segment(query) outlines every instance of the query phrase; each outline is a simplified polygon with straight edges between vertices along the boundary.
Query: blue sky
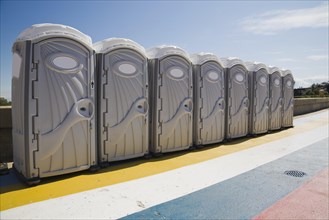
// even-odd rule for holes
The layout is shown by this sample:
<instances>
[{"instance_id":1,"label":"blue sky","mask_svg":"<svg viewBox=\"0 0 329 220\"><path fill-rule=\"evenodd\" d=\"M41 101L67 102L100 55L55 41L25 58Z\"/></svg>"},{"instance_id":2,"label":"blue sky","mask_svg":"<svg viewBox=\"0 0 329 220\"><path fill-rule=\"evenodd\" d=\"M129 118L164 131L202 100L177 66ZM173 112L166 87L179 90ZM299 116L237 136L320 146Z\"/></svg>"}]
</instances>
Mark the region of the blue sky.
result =
<instances>
[{"instance_id":1,"label":"blue sky","mask_svg":"<svg viewBox=\"0 0 329 220\"><path fill-rule=\"evenodd\" d=\"M11 47L19 33L33 24L40 23L57 23L71 26L90 36L94 42L111 37L118 37L129 38L137 42L146 48L164 44L177 45L190 53L203 52L211 52L220 57L235 56L247 61L256 61L275 66L291 69L295 77L296 83L295 87L306 87L315 82L328 81L328 1L182 1L178 2L174 1L67 1L1 1L1 28L0 32L1 52L1 67L0 96L11 99L11 80L12 58Z\"/></svg>"}]
</instances>

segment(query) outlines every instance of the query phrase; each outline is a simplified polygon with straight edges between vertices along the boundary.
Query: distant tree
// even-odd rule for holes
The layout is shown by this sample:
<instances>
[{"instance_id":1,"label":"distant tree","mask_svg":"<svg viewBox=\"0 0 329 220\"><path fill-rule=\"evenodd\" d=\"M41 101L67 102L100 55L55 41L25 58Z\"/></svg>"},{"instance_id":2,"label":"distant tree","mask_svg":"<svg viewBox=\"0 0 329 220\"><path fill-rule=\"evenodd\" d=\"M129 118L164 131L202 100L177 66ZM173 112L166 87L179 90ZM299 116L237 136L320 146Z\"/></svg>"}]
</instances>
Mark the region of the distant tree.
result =
<instances>
[{"instance_id":1,"label":"distant tree","mask_svg":"<svg viewBox=\"0 0 329 220\"><path fill-rule=\"evenodd\" d=\"M309 97L309 96L314 97L320 97L329 96L329 80L328 82L316 83L312 84L305 92L304 94ZM301 98L303 95L300 95Z\"/></svg>"},{"instance_id":2,"label":"distant tree","mask_svg":"<svg viewBox=\"0 0 329 220\"><path fill-rule=\"evenodd\" d=\"M329 81L327 82L325 82L321 83L322 88L327 91L328 94L329 92Z\"/></svg>"},{"instance_id":3,"label":"distant tree","mask_svg":"<svg viewBox=\"0 0 329 220\"><path fill-rule=\"evenodd\" d=\"M316 84L312 84L311 86L311 90L314 91L316 87Z\"/></svg>"},{"instance_id":4,"label":"distant tree","mask_svg":"<svg viewBox=\"0 0 329 220\"><path fill-rule=\"evenodd\" d=\"M3 97L0 97L0 106L10 106L11 104L12 103Z\"/></svg>"},{"instance_id":5,"label":"distant tree","mask_svg":"<svg viewBox=\"0 0 329 220\"><path fill-rule=\"evenodd\" d=\"M306 95L314 95L313 91L311 90L307 90Z\"/></svg>"}]
</instances>

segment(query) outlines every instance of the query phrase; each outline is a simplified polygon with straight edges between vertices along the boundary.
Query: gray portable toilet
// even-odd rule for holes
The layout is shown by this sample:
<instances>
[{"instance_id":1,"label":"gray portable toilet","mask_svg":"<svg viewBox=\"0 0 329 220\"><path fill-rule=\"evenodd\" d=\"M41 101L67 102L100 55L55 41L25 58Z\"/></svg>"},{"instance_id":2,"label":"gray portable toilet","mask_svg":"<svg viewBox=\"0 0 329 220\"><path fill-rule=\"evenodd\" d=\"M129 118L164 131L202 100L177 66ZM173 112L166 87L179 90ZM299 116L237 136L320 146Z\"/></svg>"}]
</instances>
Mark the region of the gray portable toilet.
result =
<instances>
[{"instance_id":1,"label":"gray portable toilet","mask_svg":"<svg viewBox=\"0 0 329 220\"><path fill-rule=\"evenodd\" d=\"M155 154L158 154L162 152L168 152L182 150L190 148L192 145L192 126L193 102L192 65L189 59L189 55L183 50L175 46L160 46L147 50L147 54L149 58L150 95L150 104L151 115L150 118L150 151Z\"/></svg>"},{"instance_id":2,"label":"gray portable toilet","mask_svg":"<svg viewBox=\"0 0 329 220\"><path fill-rule=\"evenodd\" d=\"M283 101L283 107L282 126L283 128L293 127L293 122L294 102L294 84L295 84L293 76L290 70L282 70L282 81Z\"/></svg>"},{"instance_id":3,"label":"gray portable toilet","mask_svg":"<svg viewBox=\"0 0 329 220\"><path fill-rule=\"evenodd\" d=\"M208 53L200 53L198 54L191 55L191 59L193 66L193 82L194 92L193 96L194 100L193 119L193 143L197 146L221 142L225 136L225 91L224 68L222 62L218 59L216 55Z\"/></svg>"},{"instance_id":4,"label":"gray portable toilet","mask_svg":"<svg viewBox=\"0 0 329 220\"><path fill-rule=\"evenodd\" d=\"M270 90L269 96L270 94L269 107L269 130L276 130L281 129L282 125L282 76L280 68L269 66L269 86Z\"/></svg>"},{"instance_id":5,"label":"gray portable toilet","mask_svg":"<svg viewBox=\"0 0 329 220\"><path fill-rule=\"evenodd\" d=\"M226 85L225 83L226 91L226 101L227 105L226 118L226 139L231 140L229 139L236 138L246 136L248 133L249 108L248 87L248 72L245 65L243 61L238 58L231 57L233 58L223 58L221 59L226 69Z\"/></svg>"},{"instance_id":6,"label":"gray portable toilet","mask_svg":"<svg viewBox=\"0 0 329 220\"><path fill-rule=\"evenodd\" d=\"M249 133L252 135L260 134L268 132L269 122L269 78L268 69L266 65L262 63L253 62L245 62L247 68L249 72L249 98L250 102L249 123Z\"/></svg>"},{"instance_id":7,"label":"gray portable toilet","mask_svg":"<svg viewBox=\"0 0 329 220\"><path fill-rule=\"evenodd\" d=\"M87 169L96 164L95 137L95 123L94 114L95 110L94 97L94 54L90 37L71 27L55 24L37 24L23 31L16 40L13 46L12 96L13 140L14 168L31 184L39 182L39 178L58 175Z\"/></svg>"},{"instance_id":8,"label":"gray portable toilet","mask_svg":"<svg viewBox=\"0 0 329 220\"><path fill-rule=\"evenodd\" d=\"M128 159L143 156L148 153L148 76L147 59L144 48L132 40L119 38L111 38L95 43L94 46L97 56L98 92L98 136L99 160L102 166L108 162Z\"/></svg>"}]
</instances>

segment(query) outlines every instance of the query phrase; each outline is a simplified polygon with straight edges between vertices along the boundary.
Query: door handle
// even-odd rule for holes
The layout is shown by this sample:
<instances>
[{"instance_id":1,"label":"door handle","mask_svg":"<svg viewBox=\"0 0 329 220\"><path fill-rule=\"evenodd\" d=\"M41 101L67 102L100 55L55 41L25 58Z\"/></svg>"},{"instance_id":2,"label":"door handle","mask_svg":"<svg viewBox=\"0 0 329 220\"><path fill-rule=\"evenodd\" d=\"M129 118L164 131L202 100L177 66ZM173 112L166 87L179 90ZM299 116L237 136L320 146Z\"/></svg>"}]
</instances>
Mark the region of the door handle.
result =
<instances>
[{"instance_id":1,"label":"door handle","mask_svg":"<svg viewBox=\"0 0 329 220\"><path fill-rule=\"evenodd\" d=\"M248 108L249 106L249 99L247 98L245 98L244 102L245 108Z\"/></svg>"},{"instance_id":2,"label":"door handle","mask_svg":"<svg viewBox=\"0 0 329 220\"><path fill-rule=\"evenodd\" d=\"M184 110L188 112L192 112L193 108L193 104L192 99L189 98L185 100L184 103L183 108L186 109Z\"/></svg>"},{"instance_id":3,"label":"door handle","mask_svg":"<svg viewBox=\"0 0 329 220\"><path fill-rule=\"evenodd\" d=\"M79 101L75 107L77 112L82 116L86 118L91 119L94 115L95 109L93 101L90 99L83 99Z\"/></svg>"},{"instance_id":4,"label":"door handle","mask_svg":"<svg viewBox=\"0 0 329 220\"><path fill-rule=\"evenodd\" d=\"M136 108L138 112L143 114L147 114L149 107L147 100L144 98L139 100L138 100L135 105Z\"/></svg>"}]
</instances>

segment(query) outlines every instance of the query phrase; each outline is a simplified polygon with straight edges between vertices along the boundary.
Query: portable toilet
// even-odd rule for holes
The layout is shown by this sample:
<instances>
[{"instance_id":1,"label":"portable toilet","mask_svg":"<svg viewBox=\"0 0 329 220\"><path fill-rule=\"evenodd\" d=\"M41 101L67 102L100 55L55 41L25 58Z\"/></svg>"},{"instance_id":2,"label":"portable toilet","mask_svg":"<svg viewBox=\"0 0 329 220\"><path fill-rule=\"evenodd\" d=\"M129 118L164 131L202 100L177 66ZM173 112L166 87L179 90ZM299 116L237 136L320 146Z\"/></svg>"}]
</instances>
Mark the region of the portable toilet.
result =
<instances>
[{"instance_id":1,"label":"portable toilet","mask_svg":"<svg viewBox=\"0 0 329 220\"><path fill-rule=\"evenodd\" d=\"M53 176L87 169L96 164L95 135L95 121L94 114L95 110L94 97L95 90L94 85L94 54L90 37L71 27L57 24L37 24L23 31L16 40L13 46L12 95L13 143L14 167L26 180L30 184L35 184L43 177Z\"/></svg>"},{"instance_id":2,"label":"portable toilet","mask_svg":"<svg viewBox=\"0 0 329 220\"><path fill-rule=\"evenodd\" d=\"M249 98L250 102L249 123L249 134L255 135L268 132L269 124L269 78L268 69L266 65L261 63L253 62L245 62L246 66L249 72Z\"/></svg>"},{"instance_id":3,"label":"portable toilet","mask_svg":"<svg viewBox=\"0 0 329 220\"><path fill-rule=\"evenodd\" d=\"M293 122L294 102L294 84L295 84L293 76L290 70L282 70L282 77L283 105L283 106L282 127L286 128L291 127L293 127Z\"/></svg>"},{"instance_id":4,"label":"portable toilet","mask_svg":"<svg viewBox=\"0 0 329 220\"><path fill-rule=\"evenodd\" d=\"M94 46L97 56L98 94L98 137L99 159L101 165L105 165L108 162L133 158L143 156L148 153L148 90L148 76L147 59L144 48L132 40L119 38L111 38L95 43Z\"/></svg>"},{"instance_id":5,"label":"portable toilet","mask_svg":"<svg viewBox=\"0 0 329 220\"><path fill-rule=\"evenodd\" d=\"M192 126L193 102L192 65L189 59L189 55L183 50L175 46L159 46L147 50L147 54L149 58L150 93L150 97L152 105L150 105L151 114L150 121L150 151L154 154L159 154L162 152L168 152L182 150L190 148L192 145Z\"/></svg>"},{"instance_id":6,"label":"portable toilet","mask_svg":"<svg viewBox=\"0 0 329 220\"><path fill-rule=\"evenodd\" d=\"M269 105L269 130L276 130L281 129L282 125L282 76L280 68L269 66L269 98L270 96Z\"/></svg>"},{"instance_id":7,"label":"portable toilet","mask_svg":"<svg viewBox=\"0 0 329 220\"><path fill-rule=\"evenodd\" d=\"M194 103L193 116L193 143L197 146L221 142L225 136L225 93L224 68L222 62L218 59L216 55L208 53L199 53L191 56L191 60L193 65L193 82L194 92L193 97Z\"/></svg>"},{"instance_id":8,"label":"portable toilet","mask_svg":"<svg viewBox=\"0 0 329 220\"><path fill-rule=\"evenodd\" d=\"M232 58L223 58L221 59L223 63L226 70L226 85L225 83L226 91L226 101L227 105L226 118L226 139L231 140L229 139L236 138L246 136L248 133L249 108L248 87L248 72L245 65L243 61L238 58L230 57Z\"/></svg>"}]
</instances>

